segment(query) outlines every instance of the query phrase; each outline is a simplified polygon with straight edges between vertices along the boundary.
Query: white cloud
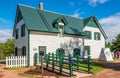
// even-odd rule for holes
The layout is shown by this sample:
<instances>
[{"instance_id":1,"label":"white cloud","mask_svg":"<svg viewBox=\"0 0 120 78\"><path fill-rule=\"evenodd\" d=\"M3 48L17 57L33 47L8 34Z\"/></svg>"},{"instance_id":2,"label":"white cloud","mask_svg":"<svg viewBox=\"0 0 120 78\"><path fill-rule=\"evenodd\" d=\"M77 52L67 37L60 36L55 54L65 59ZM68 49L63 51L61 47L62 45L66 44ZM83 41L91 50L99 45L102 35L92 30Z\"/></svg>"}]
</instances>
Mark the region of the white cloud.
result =
<instances>
[{"instance_id":1,"label":"white cloud","mask_svg":"<svg viewBox=\"0 0 120 78\"><path fill-rule=\"evenodd\" d=\"M89 4L92 6L96 6L98 4L102 4L110 0L88 0Z\"/></svg>"},{"instance_id":2,"label":"white cloud","mask_svg":"<svg viewBox=\"0 0 120 78\"><path fill-rule=\"evenodd\" d=\"M99 21L102 26L108 37L108 41L110 41L115 38L119 33L120 35L120 12L118 13L117 13L108 17L100 19Z\"/></svg>"},{"instance_id":3,"label":"white cloud","mask_svg":"<svg viewBox=\"0 0 120 78\"><path fill-rule=\"evenodd\" d=\"M76 13L71 16L73 17L79 17L79 13Z\"/></svg>"},{"instance_id":4,"label":"white cloud","mask_svg":"<svg viewBox=\"0 0 120 78\"><path fill-rule=\"evenodd\" d=\"M6 29L4 30L0 30L0 42L4 42L8 39L11 39L12 37L12 30L10 29Z\"/></svg>"},{"instance_id":5,"label":"white cloud","mask_svg":"<svg viewBox=\"0 0 120 78\"><path fill-rule=\"evenodd\" d=\"M80 9L79 8L75 10L73 15L71 16L74 17L79 17L80 13L79 14Z\"/></svg>"},{"instance_id":6,"label":"white cloud","mask_svg":"<svg viewBox=\"0 0 120 78\"><path fill-rule=\"evenodd\" d=\"M5 24L10 24L12 23L8 20L1 18L0 19L0 23Z\"/></svg>"},{"instance_id":7,"label":"white cloud","mask_svg":"<svg viewBox=\"0 0 120 78\"><path fill-rule=\"evenodd\" d=\"M78 17L76 18L81 17L79 16L85 13L86 12L80 12L80 8L79 8L75 10L73 14L73 15L70 16L74 17Z\"/></svg>"}]
</instances>

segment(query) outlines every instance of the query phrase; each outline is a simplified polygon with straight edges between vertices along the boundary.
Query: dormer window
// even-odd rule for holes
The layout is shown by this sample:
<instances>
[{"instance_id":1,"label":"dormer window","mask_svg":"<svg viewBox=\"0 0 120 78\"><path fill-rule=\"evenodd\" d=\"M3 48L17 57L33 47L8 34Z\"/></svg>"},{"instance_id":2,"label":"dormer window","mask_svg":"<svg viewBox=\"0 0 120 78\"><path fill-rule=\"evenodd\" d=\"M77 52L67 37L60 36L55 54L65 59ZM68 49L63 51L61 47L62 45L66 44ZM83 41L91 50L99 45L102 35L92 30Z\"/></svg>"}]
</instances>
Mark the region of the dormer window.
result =
<instances>
[{"instance_id":1,"label":"dormer window","mask_svg":"<svg viewBox=\"0 0 120 78\"><path fill-rule=\"evenodd\" d=\"M64 23L63 22L59 22L58 25L63 26L64 26Z\"/></svg>"},{"instance_id":2,"label":"dormer window","mask_svg":"<svg viewBox=\"0 0 120 78\"><path fill-rule=\"evenodd\" d=\"M60 31L59 35L60 37L64 36L64 26L59 26L59 31Z\"/></svg>"},{"instance_id":3,"label":"dormer window","mask_svg":"<svg viewBox=\"0 0 120 78\"><path fill-rule=\"evenodd\" d=\"M57 35L62 37L63 35L64 37L64 29L67 23L64 17L62 17L64 16L60 17L56 20L55 21L53 24L55 28L59 29L59 32L61 32Z\"/></svg>"}]
</instances>

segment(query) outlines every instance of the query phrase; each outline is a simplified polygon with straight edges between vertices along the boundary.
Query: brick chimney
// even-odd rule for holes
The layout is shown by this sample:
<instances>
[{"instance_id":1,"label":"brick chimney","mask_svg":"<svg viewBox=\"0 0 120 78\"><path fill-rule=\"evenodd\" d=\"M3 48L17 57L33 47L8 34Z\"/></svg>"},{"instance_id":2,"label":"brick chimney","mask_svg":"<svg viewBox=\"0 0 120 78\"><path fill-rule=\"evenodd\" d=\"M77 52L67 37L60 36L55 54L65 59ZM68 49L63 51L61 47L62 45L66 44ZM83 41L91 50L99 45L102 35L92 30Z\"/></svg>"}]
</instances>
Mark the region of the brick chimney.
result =
<instances>
[{"instance_id":1,"label":"brick chimney","mask_svg":"<svg viewBox=\"0 0 120 78\"><path fill-rule=\"evenodd\" d=\"M43 3L40 3L39 5L39 9L42 10L43 10Z\"/></svg>"}]
</instances>

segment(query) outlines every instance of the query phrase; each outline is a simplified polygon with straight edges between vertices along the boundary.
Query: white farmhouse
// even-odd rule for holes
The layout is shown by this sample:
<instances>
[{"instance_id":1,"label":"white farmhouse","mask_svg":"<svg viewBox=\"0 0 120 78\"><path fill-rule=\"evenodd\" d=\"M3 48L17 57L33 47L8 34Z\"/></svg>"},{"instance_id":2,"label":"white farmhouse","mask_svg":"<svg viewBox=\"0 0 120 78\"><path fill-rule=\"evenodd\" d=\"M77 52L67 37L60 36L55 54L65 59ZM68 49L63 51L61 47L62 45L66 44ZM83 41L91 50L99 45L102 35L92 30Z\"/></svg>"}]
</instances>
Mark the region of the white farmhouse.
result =
<instances>
[{"instance_id":1,"label":"white farmhouse","mask_svg":"<svg viewBox=\"0 0 120 78\"><path fill-rule=\"evenodd\" d=\"M78 54L83 58L90 53L92 58L99 58L100 53L102 48L106 47L105 46L105 40L107 37L100 25L94 15L88 18L84 19L77 18L61 14L44 10L42 9L43 7L44 6L40 5L40 8L35 8L23 5L18 5L17 8L16 17L14 26L13 33L15 44L15 50L14 54L17 56L27 56L28 66L33 66L35 63L35 54L41 52L39 51L44 50L44 54L47 53L54 53L58 52L56 50L64 49L65 53L65 55L72 54L74 57L77 53ZM85 45L85 49L84 47Z\"/></svg>"}]
</instances>

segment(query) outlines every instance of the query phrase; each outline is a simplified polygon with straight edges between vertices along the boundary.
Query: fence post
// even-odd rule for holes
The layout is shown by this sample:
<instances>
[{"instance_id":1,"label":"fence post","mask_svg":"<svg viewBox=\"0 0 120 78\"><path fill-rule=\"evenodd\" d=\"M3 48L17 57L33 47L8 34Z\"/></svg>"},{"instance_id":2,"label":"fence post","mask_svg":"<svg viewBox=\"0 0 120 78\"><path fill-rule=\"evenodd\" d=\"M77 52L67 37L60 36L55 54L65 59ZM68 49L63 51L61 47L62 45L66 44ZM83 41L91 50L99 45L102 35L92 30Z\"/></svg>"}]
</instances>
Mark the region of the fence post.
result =
<instances>
[{"instance_id":1,"label":"fence post","mask_svg":"<svg viewBox=\"0 0 120 78\"><path fill-rule=\"evenodd\" d=\"M54 53L52 53L52 69L54 72Z\"/></svg>"},{"instance_id":2,"label":"fence post","mask_svg":"<svg viewBox=\"0 0 120 78\"><path fill-rule=\"evenodd\" d=\"M48 54L46 54L46 69L48 69Z\"/></svg>"},{"instance_id":3,"label":"fence post","mask_svg":"<svg viewBox=\"0 0 120 78\"><path fill-rule=\"evenodd\" d=\"M91 71L91 57L92 56L88 55L88 73L92 72Z\"/></svg>"},{"instance_id":4,"label":"fence post","mask_svg":"<svg viewBox=\"0 0 120 78\"><path fill-rule=\"evenodd\" d=\"M6 67L8 67L8 57L6 57Z\"/></svg>"},{"instance_id":5,"label":"fence post","mask_svg":"<svg viewBox=\"0 0 120 78\"><path fill-rule=\"evenodd\" d=\"M77 55L77 72L79 70L80 64L80 55Z\"/></svg>"},{"instance_id":6,"label":"fence post","mask_svg":"<svg viewBox=\"0 0 120 78\"><path fill-rule=\"evenodd\" d=\"M60 74L62 74L62 64L63 66L62 61L62 56L61 54L59 58L60 64L60 72L59 70Z\"/></svg>"},{"instance_id":7,"label":"fence post","mask_svg":"<svg viewBox=\"0 0 120 78\"><path fill-rule=\"evenodd\" d=\"M72 63L72 57L70 53L69 58L69 73L70 77L73 76L73 72Z\"/></svg>"},{"instance_id":8,"label":"fence post","mask_svg":"<svg viewBox=\"0 0 120 78\"><path fill-rule=\"evenodd\" d=\"M56 52L56 64L58 64L58 52Z\"/></svg>"}]
</instances>

